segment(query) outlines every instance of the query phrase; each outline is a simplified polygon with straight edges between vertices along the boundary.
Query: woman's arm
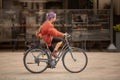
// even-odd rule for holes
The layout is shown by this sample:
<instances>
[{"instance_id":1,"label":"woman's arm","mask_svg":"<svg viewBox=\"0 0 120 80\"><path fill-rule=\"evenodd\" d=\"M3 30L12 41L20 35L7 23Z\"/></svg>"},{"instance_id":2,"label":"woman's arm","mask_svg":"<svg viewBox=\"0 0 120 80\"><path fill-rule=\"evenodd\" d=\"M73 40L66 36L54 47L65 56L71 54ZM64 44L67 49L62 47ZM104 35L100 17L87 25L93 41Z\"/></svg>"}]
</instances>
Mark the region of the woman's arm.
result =
<instances>
[{"instance_id":1,"label":"woman's arm","mask_svg":"<svg viewBox=\"0 0 120 80\"><path fill-rule=\"evenodd\" d=\"M49 34L53 36L60 37L64 36L64 34L56 29L54 28L50 28L48 31Z\"/></svg>"}]
</instances>

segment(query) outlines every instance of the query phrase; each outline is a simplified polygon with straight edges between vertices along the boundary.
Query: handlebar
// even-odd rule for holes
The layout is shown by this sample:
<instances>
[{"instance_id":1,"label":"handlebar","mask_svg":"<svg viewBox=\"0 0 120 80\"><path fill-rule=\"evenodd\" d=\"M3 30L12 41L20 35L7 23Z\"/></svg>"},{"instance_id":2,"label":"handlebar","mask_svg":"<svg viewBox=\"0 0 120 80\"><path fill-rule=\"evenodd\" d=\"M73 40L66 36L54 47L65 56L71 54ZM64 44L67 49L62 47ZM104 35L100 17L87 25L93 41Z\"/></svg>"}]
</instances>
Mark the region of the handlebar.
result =
<instances>
[{"instance_id":1,"label":"handlebar","mask_svg":"<svg viewBox=\"0 0 120 80\"><path fill-rule=\"evenodd\" d=\"M65 33L65 37L69 38L70 36L71 38L71 35L67 33Z\"/></svg>"},{"instance_id":2,"label":"handlebar","mask_svg":"<svg viewBox=\"0 0 120 80\"><path fill-rule=\"evenodd\" d=\"M69 42L68 41L68 37L69 38L72 36L70 34L66 33L65 33L64 37L65 41Z\"/></svg>"}]
</instances>

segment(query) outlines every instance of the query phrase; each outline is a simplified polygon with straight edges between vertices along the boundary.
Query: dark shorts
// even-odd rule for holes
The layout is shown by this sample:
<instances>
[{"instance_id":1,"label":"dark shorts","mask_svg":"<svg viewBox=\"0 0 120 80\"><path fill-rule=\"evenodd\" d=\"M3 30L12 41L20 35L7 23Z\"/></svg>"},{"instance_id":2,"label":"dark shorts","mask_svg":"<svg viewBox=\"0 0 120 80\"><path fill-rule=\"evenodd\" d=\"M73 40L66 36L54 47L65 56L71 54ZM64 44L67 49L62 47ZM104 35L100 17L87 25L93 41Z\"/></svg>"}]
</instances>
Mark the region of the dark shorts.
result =
<instances>
[{"instance_id":1,"label":"dark shorts","mask_svg":"<svg viewBox=\"0 0 120 80\"><path fill-rule=\"evenodd\" d=\"M52 41L52 45L50 46L49 47L49 48L52 53L56 44L57 43L63 41L63 39L58 37L53 37Z\"/></svg>"}]
</instances>

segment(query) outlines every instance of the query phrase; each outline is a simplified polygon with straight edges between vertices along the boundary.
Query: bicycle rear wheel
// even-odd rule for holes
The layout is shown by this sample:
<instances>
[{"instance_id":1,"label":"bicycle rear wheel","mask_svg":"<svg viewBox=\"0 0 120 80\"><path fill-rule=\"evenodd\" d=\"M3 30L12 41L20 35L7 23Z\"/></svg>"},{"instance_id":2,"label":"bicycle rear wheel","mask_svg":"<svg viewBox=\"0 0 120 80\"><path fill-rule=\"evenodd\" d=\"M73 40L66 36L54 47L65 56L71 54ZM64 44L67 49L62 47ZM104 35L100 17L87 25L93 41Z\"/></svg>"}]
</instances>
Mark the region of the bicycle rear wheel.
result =
<instances>
[{"instance_id":1,"label":"bicycle rear wheel","mask_svg":"<svg viewBox=\"0 0 120 80\"><path fill-rule=\"evenodd\" d=\"M24 65L27 70L32 73L40 73L46 70L48 65L48 57L49 57L47 53L46 52L39 48L33 48L28 50L27 50L24 55L23 59Z\"/></svg>"},{"instance_id":2,"label":"bicycle rear wheel","mask_svg":"<svg viewBox=\"0 0 120 80\"><path fill-rule=\"evenodd\" d=\"M68 51L64 54L62 59L63 65L64 66L66 70L72 73L77 73L82 71L86 68L88 61L87 55L86 54L82 49L74 47L71 47L71 50Z\"/></svg>"}]
</instances>

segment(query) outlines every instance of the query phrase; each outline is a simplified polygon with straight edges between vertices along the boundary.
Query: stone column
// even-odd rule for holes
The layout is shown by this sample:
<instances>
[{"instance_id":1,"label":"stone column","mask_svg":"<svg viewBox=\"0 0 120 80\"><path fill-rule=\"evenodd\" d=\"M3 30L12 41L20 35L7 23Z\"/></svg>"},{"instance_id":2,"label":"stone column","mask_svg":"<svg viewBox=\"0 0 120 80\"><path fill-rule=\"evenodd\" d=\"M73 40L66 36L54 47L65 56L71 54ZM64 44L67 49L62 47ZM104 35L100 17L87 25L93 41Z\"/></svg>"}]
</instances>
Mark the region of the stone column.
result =
<instances>
[{"instance_id":1,"label":"stone column","mask_svg":"<svg viewBox=\"0 0 120 80\"><path fill-rule=\"evenodd\" d=\"M106 4L110 4L111 2L111 0L99 0L99 9L103 9ZM115 1L116 0L114 0L114 1Z\"/></svg>"},{"instance_id":2,"label":"stone column","mask_svg":"<svg viewBox=\"0 0 120 80\"><path fill-rule=\"evenodd\" d=\"M120 15L120 0L114 0L114 8L115 6L114 10L115 8L115 13L116 15Z\"/></svg>"},{"instance_id":3,"label":"stone column","mask_svg":"<svg viewBox=\"0 0 120 80\"><path fill-rule=\"evenodd\" d=\"M64 9L68 9L68 0L64 0Z\"/></svg>"},{"instance_id":4,"label":"stone column","mask_svg":"<svg viewBox=\"0 0 120 80\"><path fill-rule=\"evenodd\" d=\"M93 5L94 13L97 14L97 8L98 4L97 6L97 0L94 0L93 3Z\"/></svg>"},{"instance_id":5,"label":"stone column","mask_svg":"<svg viewBox=\"0 0 120 80\"><path fill-rule=\"evenodd\" d=\"M2 0L0 0L0 17L2 13Z\"/></svg>"}]
</instances>

